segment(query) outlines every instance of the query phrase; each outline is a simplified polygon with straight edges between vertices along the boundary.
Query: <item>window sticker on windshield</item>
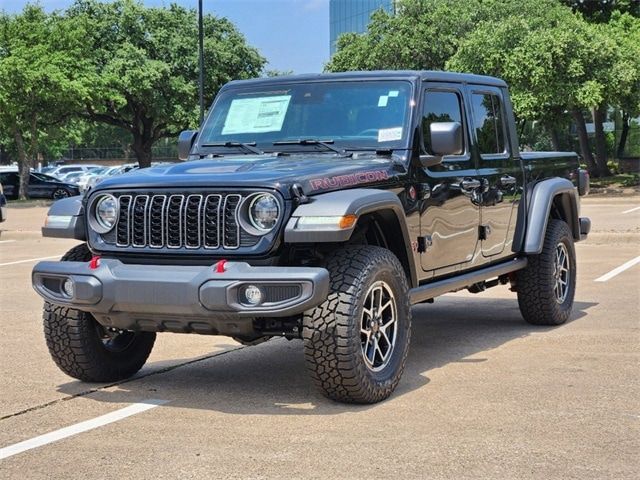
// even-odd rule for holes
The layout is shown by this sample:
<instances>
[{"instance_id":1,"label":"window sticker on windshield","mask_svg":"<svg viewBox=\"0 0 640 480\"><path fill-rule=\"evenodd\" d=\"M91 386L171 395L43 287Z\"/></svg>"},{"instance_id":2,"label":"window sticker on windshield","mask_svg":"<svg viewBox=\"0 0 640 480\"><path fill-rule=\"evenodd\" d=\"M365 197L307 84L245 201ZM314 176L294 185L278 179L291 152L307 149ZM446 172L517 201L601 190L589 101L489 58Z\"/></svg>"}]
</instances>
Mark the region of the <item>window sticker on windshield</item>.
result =
<instances>
[{"instance_id":1,"label":"window sticker on windshield","mask_svg":"<svg viewBox=\"0 0 640 480\"><path fill-rule=\"evenodd\" d=\"M381 95L379 98L378 107L386 107L388 103L388 96L386 95Z\"/></svg>"},{"instance_id":2,"label":"window sticker on windshield","mask_svg":"<svg viewBox=\"0 0 640 480\"><path fill-rule=\"evenodd\" d=\"M388 92L388 97L398 97L399 93L399 91L397 90L393 90Z\"/></svg>"},{"instance_id":3,"label":"window sticker on windshield","mask_svg":"<svg viewBox=\"0 0 640 480\"><path fill-rule=\"evenodd\" d=\"M379 129L378 134L378 142L383 142L394 141L402 139L403 127L393 127L395 128Z\"/></svg>"},{"instance_id":4,"label":"window sticker on windshield","mask_svg":"<svg viewBox=\"0 0 640 480\"><path fill-rule=\"evenodd\" d=\"M232 101L221 134L226 135L246 133L261 133L279 131L281 130L291 97L290 95L283 95L279 96L274 96L253 98L235 99Z\"/></svg>"}]
</instances>

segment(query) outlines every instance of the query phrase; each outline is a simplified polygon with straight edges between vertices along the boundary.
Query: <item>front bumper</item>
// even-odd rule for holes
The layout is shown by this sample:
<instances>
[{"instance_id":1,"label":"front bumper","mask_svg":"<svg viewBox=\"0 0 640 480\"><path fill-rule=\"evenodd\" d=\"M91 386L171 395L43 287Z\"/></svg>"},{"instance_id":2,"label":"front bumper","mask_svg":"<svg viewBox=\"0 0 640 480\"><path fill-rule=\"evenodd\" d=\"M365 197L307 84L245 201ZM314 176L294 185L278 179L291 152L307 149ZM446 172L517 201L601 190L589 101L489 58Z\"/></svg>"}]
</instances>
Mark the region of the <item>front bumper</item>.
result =
<instances>
[{"instance_id":1,"label":"front bumper","mask_svg":"<svg viewBox=\"0 0 640 480\"><path fill-rule=\"evenodd\" d=\"M329 286L329 273L325 268L303 267L253 267L243 262L227 262L219 273L215 266L129 265L114 259L101 259L99 265L92 269L89 262L39 262L33 269L32 282L36 292L49 302L89 312L103 325L126 330L190 332L210 334L245 335L253 333L252 319L258 317L287 317L301 313L318 305L327 298ZM263 301L257 305L249 305L243 290L250 285L258 286L262 293ZM73 284L72 295L65 294L64 283L68 280Z\"/></svg>"}]
</instances>

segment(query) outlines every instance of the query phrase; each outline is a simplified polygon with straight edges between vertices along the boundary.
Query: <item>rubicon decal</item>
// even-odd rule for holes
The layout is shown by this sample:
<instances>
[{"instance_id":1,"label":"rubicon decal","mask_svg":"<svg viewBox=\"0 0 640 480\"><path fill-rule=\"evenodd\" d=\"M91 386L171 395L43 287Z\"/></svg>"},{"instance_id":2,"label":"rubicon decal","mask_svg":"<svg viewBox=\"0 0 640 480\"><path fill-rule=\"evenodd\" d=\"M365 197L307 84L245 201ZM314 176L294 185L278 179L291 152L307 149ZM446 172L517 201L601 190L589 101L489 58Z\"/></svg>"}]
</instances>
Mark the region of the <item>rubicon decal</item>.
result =
<instances>
[{"instance_id":1,"label":"rubicon decal","mask_svg":"<svg viewBox=\"0 0 640 480\"><path fill-rule=\"evenodd\" d=\"M386 180L390 178L388 172L383 170L375 170L377 171L361 172L351 174L329 177L313 179L309 181L312 190L317 190L349 186Z\"/></svg>"}]
</instances>

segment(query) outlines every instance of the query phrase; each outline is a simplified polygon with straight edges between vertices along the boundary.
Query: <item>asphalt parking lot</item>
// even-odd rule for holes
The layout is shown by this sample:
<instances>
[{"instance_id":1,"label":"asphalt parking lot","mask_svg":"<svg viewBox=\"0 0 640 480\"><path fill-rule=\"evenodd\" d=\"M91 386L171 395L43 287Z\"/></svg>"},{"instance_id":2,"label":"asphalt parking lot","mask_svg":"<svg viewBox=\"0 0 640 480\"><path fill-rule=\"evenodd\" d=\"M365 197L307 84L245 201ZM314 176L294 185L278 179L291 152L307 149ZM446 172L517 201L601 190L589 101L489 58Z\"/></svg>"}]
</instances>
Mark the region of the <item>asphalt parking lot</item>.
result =
<instances>
[{"instance_id":1,"label":"asphalt parking lot","mask_svg":"<svg viewBox=\"0 0 640 480\"><path fill-rule=\"evenodd\" d=\"M134 379L114 385L84 384L61 374L49 357L41 329L41 300L30 287L30 273L36 259L60 256L77 242L42 238L39 230L46 214L46 207L9 208L9 220L0 226L0 478L47 478L505 478L638 478L640 463L640 196L607 198L592 196L583 200L582 213L592 218L593 228L589 241L578 244L578 286L573 316L567 324L555 328L530 326L521 319L514 294L499 286L479 295L458 292L414 308L414 328L407 368L398 389L389 400L373 406L349 406L330 402L315 391L304 368L301 342L278 339L253 347L242 347L227 337L160 334L149 362ZM31 448L16 454L15 448L26 440Z\"/></svg>"}]
</instances>

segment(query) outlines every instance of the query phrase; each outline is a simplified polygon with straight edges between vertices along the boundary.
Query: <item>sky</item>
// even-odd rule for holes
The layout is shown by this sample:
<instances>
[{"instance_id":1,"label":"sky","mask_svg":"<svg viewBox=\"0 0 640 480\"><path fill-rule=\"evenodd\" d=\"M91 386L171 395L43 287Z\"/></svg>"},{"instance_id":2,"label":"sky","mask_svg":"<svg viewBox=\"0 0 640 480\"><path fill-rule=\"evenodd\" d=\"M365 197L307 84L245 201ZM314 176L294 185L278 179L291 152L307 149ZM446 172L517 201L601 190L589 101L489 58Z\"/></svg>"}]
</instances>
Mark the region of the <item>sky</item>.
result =
<instances>
[{"instance_id":1,"label":"sky","mask_svg":"<svg viewBox=\"0 0 640 480\"><path fill-rule=\"evenodd\" d=\"M312 73L321 72L329 57L329 0L203 0L204 12L229 18L245 36L249 43L258 49L269 62L266 69L275 69L283 71L291 70L295 73ZM0 9L12 13L19 12L27 3L39 3L48 11L63 9L72 4L73 0L0 0ZM146 6L166 6L173 2L188 7L197 8L197 0L142 0Z\"/></svg>"}]
</instances>

